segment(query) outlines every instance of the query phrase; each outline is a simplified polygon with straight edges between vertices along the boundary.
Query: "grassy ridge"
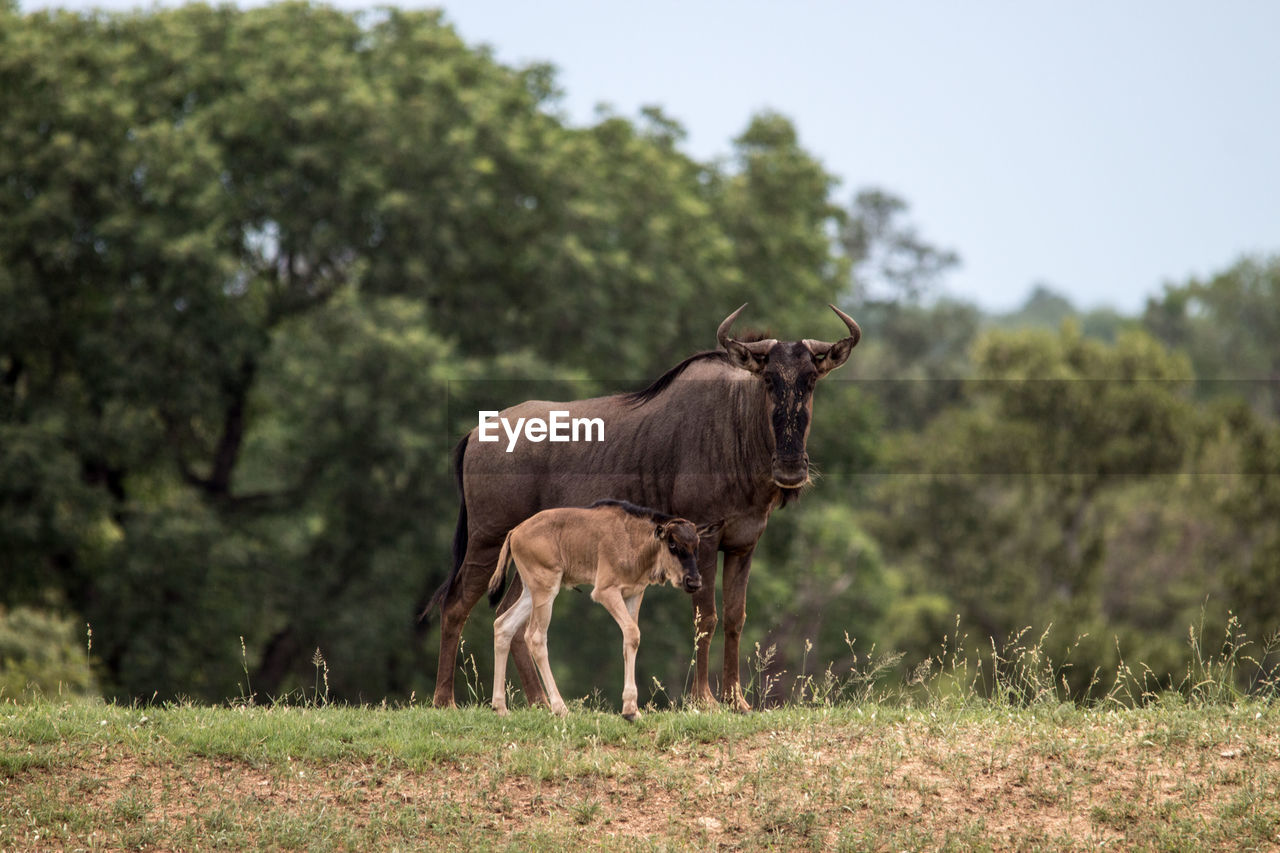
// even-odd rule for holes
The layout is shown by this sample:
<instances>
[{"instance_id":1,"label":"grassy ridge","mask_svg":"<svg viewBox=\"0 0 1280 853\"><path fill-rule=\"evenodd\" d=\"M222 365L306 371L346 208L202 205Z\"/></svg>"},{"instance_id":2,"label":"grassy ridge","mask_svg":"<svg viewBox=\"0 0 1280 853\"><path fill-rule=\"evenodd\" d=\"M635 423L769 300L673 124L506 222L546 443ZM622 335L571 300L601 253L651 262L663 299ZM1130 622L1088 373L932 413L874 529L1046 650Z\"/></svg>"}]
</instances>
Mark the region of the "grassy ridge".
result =
<instances>
[{"instance_id":1,"label":"grassy ridge","mask_svg":"<svg viewBox=\"0 0 1280 853\"><path fill-rule=\"evenodd\" d=\"M939 849L1086 849L1117 845L1172 849L1276 849L1280 844L1280 712L1271 701L1195 704L1169 698L1138 709L1087 710L1049 703L1020 707L981 701L936 701L915 709L875 703L787 708L747 715L685 711L650 712L632 726L613 714L579 708L563 721L535 708L500 719L483 707L449 711L311 706L129 708L87 703L0 706L0 849L586 849Z\"/></svg>"}]
</instances>

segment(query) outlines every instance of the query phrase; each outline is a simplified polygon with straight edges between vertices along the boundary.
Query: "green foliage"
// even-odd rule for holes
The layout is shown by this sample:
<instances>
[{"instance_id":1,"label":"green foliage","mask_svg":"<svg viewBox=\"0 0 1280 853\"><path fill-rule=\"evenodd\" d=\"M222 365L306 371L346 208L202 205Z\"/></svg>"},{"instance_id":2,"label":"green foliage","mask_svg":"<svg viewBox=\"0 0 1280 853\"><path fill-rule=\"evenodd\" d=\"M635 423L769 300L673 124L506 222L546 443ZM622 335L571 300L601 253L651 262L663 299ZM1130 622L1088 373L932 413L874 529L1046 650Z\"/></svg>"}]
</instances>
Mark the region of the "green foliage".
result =
<instances>
[{"instance_id":1,"label":"green foliage","mask_svg":"<svg viewBox=\"0 0 1280 853\"><path fill-rule=\"evenodd\" d=\"M964 393L964 380L972 370L967 356L980 327L980 312L972 305L949 300L939 300L932 305L898 302L868 302L859 313L866 327L877 331L859 346L857 360L847 368L874 404L887 430L920 429L940 411L962 401Z\"/></svg>"},{"instance_id":2,"label":"green foliage","mask_svg":"<svg viewBox=\"0 0 1280 853\"><path fill-rule=\"evenodd\" d=\"M753 567L748 606L749 613L772 613L768 623L755 628L757 656L768 653L769 662L757 661L766 672L757 681L770 680L770 689L757 685L762 697L771 703L794 692L798 683L823 676L824 671L847 672L894 650L908 648L921 637L933 638L953 615L950 600L922 583L910 566L885 560L876 541L851 507L838 503L806 502L773 518L768 536L761 541Z\"/></svg>"},{"instance_id":3,"label":"green foliage","mask_svg":"<svg viewBox=\"0 0 1280 853\"><path fill-rule=\"evenodd\" d=\"M736 143L734 164L701 164L680 151L681 128L654 108L635 121L607 114L589 128L568 128L554 112L555 76L545 65L511 69L464 43L437 13L388 10L362 16L298 2L244 10L195 5L125 14L18 13L6 9L0 72L0 296L8 307L0 319L0 514L5 603L60 597L95 626L104 690L115 697L226 699L249 677L260 699L307 686L313 650L322 649L337 697L423 693L432 664L412 620L444 573L456 509L447 455L481 401L504 406L549 387L580 397L652 377L692 350L711 345L714 326L727 310L751 298L754 321L809 334L816 306L835 299L844 283L827 235L842 213L827 197L835 182L798 143L795 129L780 115L757 116Z\"/></svg>"},{"instance_id":4,"label":"green foliage","mask_svg":"<svg viewBox=\"0 0 1280 853\"><path fill-rule=\"evenodd\" d=\"M1060 332L987 333L974 347L974 381L966 384L965 402L944 410L917 435L904 437L892 453L878 506L867 521L890 562L901 563L920 573L927 587L945 596L966 626L976 626L980 643L988 637L999 646L1031 624L1037 632L1052 624L1077 640L1075 684L1082 687L1096 666L1113 663L1110 637L1122 627L1108 611L1106 559L1124 488L1131 480L1151 477L1166 487L1181 469L1192 443L1194 425L1188 400L1187 365L1142 334L1125 334L1113 346L1083 337L1070 324ZM1067 654L1059 633L1058 658Z\"/></svg>"},{"instance_id":5,"label":"green foliage","mask_svg":"<svg viewBox=\"0 0 1280 853\"><path fill-rule=\"evenodd\" d=\"M799 129L774 112L750 117L725 159L700 163L682 150L684 130L657 107L572 128L558 114L555 70L542 64L512 69L463 41L436 11L356 13L291 1L252 9L195 5L123 14L32 13L0 4L0 488L0 603L32 629L18 679L77 690L97 690L63 632L69 623L94 625L93 667L103 694L124 699L320 696L315 659L327 665L326 700L405 699L429 690L436 639L413 620L445 573L457 507L447 455L478 411L532 398L569 399L637 387L692 352L712 346L717 321L747 300L745 323L787 338L843 335L824 302L849 307L866 333L850 364L818 387L809 450L820 478L809 496L775 515L755 557L745 646L758 647L759 696L820 682L827 667L861 672L860 691L903 655L898 676L917 672L959 613L970 647L1020 648L1018 637L1041 637L1076 692L1090 688L1092 671L1138 653L1158 684L1178 684L1183 626L1202 613L1206 637L1237 619L1255 634L1279 631L1280 439L1274 390L1280 263L1248 258L1207 281L1169 287L1138 323L1038 289L1019 312L994 319L935 290L958 256L918 235L903 199L872 187L836 204L837 181L802 144ZM603 642L550 645L566 693L610 697L621 676L613 621L585 597L565 594L556 618ZM692 642L685 598L656 592L646 604L639 680L659 703L680 701ZM477 698L487 694L491 621L479 613L467 630L469 683ZM32 610L52 602L76 615L67 624Z\"/></svg>"},{"instance_id":6,"label":"green foliage","mask_svg":"<svg viewBox=\"0 0 1280 853\"><path fill-rule=\"evenodd\" d=\"M1280 256L1245 257L1228 269L1206 281L1195 279L1181 285L1167 285L1162 298L1149 300L1142 322L1169 346L1184 350L1192 361L1203 397L1239 396L1272 417L1280 416L1280 393L1275 386L1280 374L1280 355L1274 343L1280 336Z\"/></svg>"},{"instance_id":7,"label":"green foliage","mask_svg":"<svg viewBox=\"0 0 1280 853\"><path fill-rule=\"evenodd\" d=\"M1196 374L1196 398L1206 402L1198 439L1196 470L1203 477L1197 497L1195 523L1185 526L1189 540L1205 556L1201 582L1209 591L1218 592L1249 630L1266 634L1280 631L1280 610L1273 592L1280 577L1280 494L1277 490L1277 461L1280 457L1280 393L1277 389L1280 364L1275 345L1280 314L1280 256L1245 257L1226 270L1208 279L1167 286L1163 298L1150 300L1143 317L1144 326L1170 346L1185 352Z\"/></svg>"},{"instance_id":8,"label":"green foliage","mask_svg":"<svg viewBox=\"0 0 1280 853\"><path fill-rule=\"evenodd\" d=\"M1007 329L1034 328L1056 329L1069 320L1077 322L1086 336L1113 342L1122 329L1138 326L1137 321L1122 316L1112 309L1102 308L1080 313L1068 298L1044 285L1035 285L1023 305L1015 311L991 318L996 327Z\"/></svg>"},{"instance_id":9,"label":"green foliage","mask_svg":"<svg viewBox=\"0 0 1280 853\"><path fill-rule=\"evenodd\" d=\"M1216 476L1219 487L1207 493L1211 520L1224 531L1217 541L1223 594L1250 630L1280 633L1280 603L1274 593L1280 580L1280 475L1280 423L1240 403L1226 405L1224 421L1213 425L1218 429L1206 446L1207 467L1210 477Z\"/></svg>"},{"instance_id":10,"label":"green foliage","mask_svg":"<svg viewBox=\"0 0 1280 853\"><path fill-rule=\"evenodd\" d=\"M833 257L828 234L846 220L844 212L829 200L837 180L800 146L795 128L783 116L768 113L756 116L743 134L734 141L738 171L723 183L722 217L735 251L741 291L752 296L754 322L767 323L780 334L792 339L800 335L793 327L811 328L814 306L835 301L846 286L848 269L843 260Z\"/></svg>"},{"instance_id":11,"label":"green foliage","mask_svg":"<svg viewBox=\"0 0 1280 853\"><path fill-rule=\"evenodd\" d=\"M96 688L85 649L80 638L77 624L74 620L29 607L17 607L10 610L0 607L0 699L11 701L28 701L45 697L91 695Z\"/></svg>"},{"instance_id":12,"label":"green foliage","mask_svg":"<svg viewBox=\"0 0 1280 853\"><path fill-rule=\"evenodd\" d=\"M938 248L922 240L914 227L903 221L908 209L906 201L882 189L866 188L855 195L847 218L843 220L839 236L840 247L852 266L853 278L852 296L861 304L916 304L933 289L942 274L959 264L959 257L954 251Z\"/></svg>"}]
</instances>

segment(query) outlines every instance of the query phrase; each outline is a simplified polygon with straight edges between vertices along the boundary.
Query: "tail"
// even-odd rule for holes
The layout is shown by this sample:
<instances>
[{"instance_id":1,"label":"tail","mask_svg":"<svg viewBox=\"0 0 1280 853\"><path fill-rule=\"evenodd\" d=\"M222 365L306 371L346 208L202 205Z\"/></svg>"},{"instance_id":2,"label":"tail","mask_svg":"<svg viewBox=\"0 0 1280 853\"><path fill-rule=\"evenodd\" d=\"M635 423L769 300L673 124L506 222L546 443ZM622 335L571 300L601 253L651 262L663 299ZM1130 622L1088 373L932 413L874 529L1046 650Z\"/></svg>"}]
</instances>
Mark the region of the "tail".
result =
<instances>
[{"instance_id":1,"label":"tail","mask_svg":"<svg viewBox=\"0 0 1280 853\"><path fill-rule=\"evenodd\" d=\"M438 588L426 606L419 615L418 620L425 623L434 609L442 606L452 591L461 570L468 544L468 517L463 479L463 463L469 436L468 432L451 452L455 483L458 491L460 504L457 524L452 545L452 568L444 583Z\"/></svg>"},{"instance_id":2,"label":"tail","mask_svg":"<svg viewBox=\"0 0 1280 853\"><path fill-rule=\"evenodd\" d=\"M494 573L491 578L488 588L490 605L495 608L501 600L506 586L506 571L510 558L510 544L512 533L508 533L503 543Z\"/></svg>"}]
</instances>

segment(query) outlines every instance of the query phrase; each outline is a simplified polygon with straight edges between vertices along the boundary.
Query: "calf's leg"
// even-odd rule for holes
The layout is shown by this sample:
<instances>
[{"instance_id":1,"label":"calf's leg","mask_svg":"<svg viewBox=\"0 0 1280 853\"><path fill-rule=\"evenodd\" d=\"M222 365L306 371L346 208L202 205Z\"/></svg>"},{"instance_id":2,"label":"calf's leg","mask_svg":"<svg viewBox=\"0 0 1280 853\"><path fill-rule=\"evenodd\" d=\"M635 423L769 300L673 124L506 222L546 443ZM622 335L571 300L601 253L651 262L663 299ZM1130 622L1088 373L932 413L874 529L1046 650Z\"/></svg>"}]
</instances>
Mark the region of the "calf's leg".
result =
<instances>
[{"instance_id":1,"label":"calf's leg","mask_svg":"<svg viewBox=\"0 0 1280 853\"><path fill-rule=\"evenodd\" d=\"M592 598L604 606L613 617L621 629L623 637L624 671L624 679L622 715L626 720L634 720L639 716L638 703L638 692L635 680L635 662L640 636L640 630L635 618L643 595L643 591L625 600L617 588L607 587L603 589L598 588L592 592Z\"/></svg>"},{"instance_id":2,"label":"calf's leg","mask_svg":"<svg viewBox=\"0 0 1280 853\"><path fill-rule=\"evenodd\" d=\"M525 632L526 644L541 677L551 709L557 716L566 716L567 708L559 692L550 667L547 649L547 634L554 598L560 588L558 583L549 592L539 591L532 596L532 610Z\"/></svg>"},{"instance_id":3,"label":"calf's leg","mask_svg":"<svg viewBox=\"0 0 1280 853\"><path fill-rule=\"evenodd\" d=\"M517 631L512 641L510 655L515 664L518 678L529 705L549 705L548 700L543 690L538 672L525 642L524 632ZM506 595L497 609L500 615L518 600L523 591L524 583L517 573L512 575L510 586Z\"/></svg>"},{"instance_id":4,"label":"calf's leg","mask_svg":"<svg viewBox=\"0 0 1280 853\"><path fill-rule=\"evenodd\" d=\"M494 624L494 676L492 696L492 706L501 716L508 713L506 698L506 674L507 662L513 639L528 620L532 610L532 596L526 586L514 605L510 607L497 617Z\"/></svg>"}]
</instances>

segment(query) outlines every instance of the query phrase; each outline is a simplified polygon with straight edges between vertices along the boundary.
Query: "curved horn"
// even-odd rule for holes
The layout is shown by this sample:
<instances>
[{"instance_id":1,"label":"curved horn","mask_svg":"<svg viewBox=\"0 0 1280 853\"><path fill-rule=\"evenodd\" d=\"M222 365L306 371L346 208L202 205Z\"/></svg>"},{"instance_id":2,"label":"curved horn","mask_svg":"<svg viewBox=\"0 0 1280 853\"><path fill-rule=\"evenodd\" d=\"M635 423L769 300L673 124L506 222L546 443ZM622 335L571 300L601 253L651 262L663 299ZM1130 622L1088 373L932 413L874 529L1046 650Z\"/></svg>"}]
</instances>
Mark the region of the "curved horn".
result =
<instances>
[{"instance_id":1,"label":"curved horn","mask_svg":"<svg viewBox=\"0 0 1280 853\"><path fill-rule=\"evenodd\" d=\"M729 315L720 325L717 330L717 341L722 348L728 349L727 341L731 339L728 334L731 327L738 316L746 307L748 303L744 303L741 307Z\"/></svg>"},{"instance_id":2,"label":"curved horn","mask_svg":"<svg viewBox=\"0 0 1280 853\"><path fill-rule=\"evenodd\" d=\"M852 341L851 346L856 346L861 336L861 331L859 325L848 315L842 311L833 304L828 305L841 319L845 323L849 330Z\"/></svg>"}]
</instances>

